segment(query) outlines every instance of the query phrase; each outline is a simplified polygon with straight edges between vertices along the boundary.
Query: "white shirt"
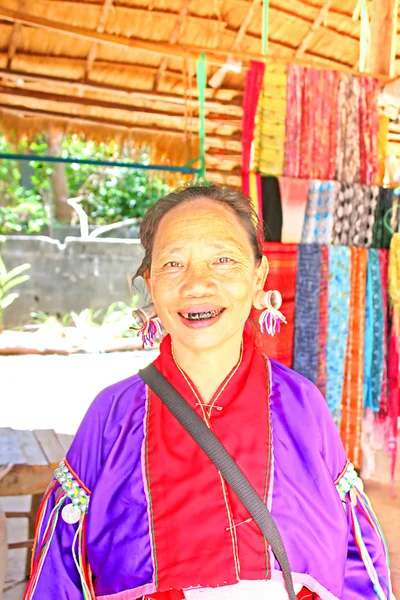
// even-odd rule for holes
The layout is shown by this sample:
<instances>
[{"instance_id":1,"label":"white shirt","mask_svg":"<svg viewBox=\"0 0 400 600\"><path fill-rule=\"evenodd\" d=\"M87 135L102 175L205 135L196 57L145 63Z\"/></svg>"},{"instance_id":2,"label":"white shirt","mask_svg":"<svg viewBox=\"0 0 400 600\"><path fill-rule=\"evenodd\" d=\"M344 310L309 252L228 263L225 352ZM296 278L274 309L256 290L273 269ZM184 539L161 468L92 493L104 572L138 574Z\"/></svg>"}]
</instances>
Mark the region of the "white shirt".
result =
<instances>
[{"instance_id":1,"label":"white shirt","mask_svg":"<svg viewBox=\"0 0 400 600\"><path fill-rule=\"evenodd\" d=\"M242 580L236 584L223 586L215 588L193 588L184 590L185 598L189 600L250 600L288 600L288 595L284 583L279 581L267 580L254 581L250 580ZM302 584L294 584L296 594L300 592L302 588Z\"/></svg>"}]
</instances>

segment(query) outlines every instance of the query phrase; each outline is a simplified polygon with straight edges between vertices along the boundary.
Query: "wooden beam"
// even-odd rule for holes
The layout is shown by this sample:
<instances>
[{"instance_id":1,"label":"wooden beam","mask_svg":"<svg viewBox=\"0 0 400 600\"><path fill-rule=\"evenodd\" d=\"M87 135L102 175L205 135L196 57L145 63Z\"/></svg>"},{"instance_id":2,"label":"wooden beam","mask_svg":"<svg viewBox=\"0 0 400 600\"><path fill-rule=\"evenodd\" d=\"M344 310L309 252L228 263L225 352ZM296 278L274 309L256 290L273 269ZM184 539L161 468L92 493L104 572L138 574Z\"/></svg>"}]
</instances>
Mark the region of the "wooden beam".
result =
<instances>
[{"instance_id":1,"label":"wooden beam","mask_svg":"<svg viewBox=\"0 0 400 600\"><path fill-rule=\"evenodd\" d=\"M185 103L183 96L171 94L166 94L155 92L146 92L142 90L136 90L132 88L123 88L116 86L112 86L101 84L84 83L68 79L41 75L12 70L0 69L0 78L6 78L14 81L25 80L31 82L36 82L46 84L50 86L55 85L62 87L67 87L69 91L74 88L93 93L106 93L125 98L131 100L135 98L169 104L169 103L183 106ZM241 103L237 105L218 100L206 100L205 105L209 110L213 110L219 113L234 116L242 116L242 111ZM198 99L188 99L188 104L194 108L198 107ZM237 95L241 98L241 92Z\"/></svg>"},{"instance_id":2,"label":"wooden beam","mask_svg":"<svg viewBox=\"0 0 400 600\"><path fill-rule=\"evenodd\" d=\"M315 33L320 27L323 23L329 11L332 1L333 0L325 0L325 1L313 23L310 29L300 44L295 54L295 58L301 58L304 54L309 46L313 38Z\"/></svg>"},{"instance_id":3,"label":"wooden beam","mask_svg":"<svg viewBox=\"0 0 400 600\"><path fill-rule=\"evenodd\" d=\"M371 73L376 73L393 77L395 73L396 37L397 28L398 0L372 0L371 23L371 37L367 63L367 70Z\"/></svg>"},{"instance_id":4,"label":"wooden beam","mask_svg":"<svg viewBox=\"0 0 400 600\"><path fill-rule=\"evenodd\" d=\"M100 100L84 97L57 94L5 86L0 85L0 94L22 98L29 98L51 102L65 103L69 103L73 105L79 105L83 107L93 107L108 110L121 110L126 111L131 114L142 115L152 115L156 118L163 119L167 119L178 124L182 123L183 113L179 114L168 112L164 112L145 107L136 107L131 104L125 104ZM239 119L238 120L215 118L206 118L206 124L217 128L225 126L240 129L243 122Z\"/></svg>"},{"instance_id":5,"label":"wooden beam","mask_svg":"<svg viewBox=\"0 0 400 600\"><path fill-rule=\"evenodd\" d=\"M176 19L175 25L169 41L170 44L175 44L183 32L188 14L191 0L183 0L180 12ZM168 58L166 55L162 60L158 69L158 71L154 79L153 87L153 91L156 91L160 80L164 73L166 69L168 62Z\"/></svg>"},{"instance_id":6,"label":"wooden beam","mask_svg":"<svg viewBox=\"0 0 400 600\"><path fill-rule=\"evenodd\" d=\"M187 54L197 59L200 53L207 54L208 64L222 66L225 62L225 58L231 55L243 61L257 60L265 62L278 59L282 62L281 57L270 54L266 57L258 53L253 53L190 45L182 46L177 44L173 45L134 38L129 38L96 32L83 27L77 27L25 13L0 7L0 17L6 21L17 22L30 26L71 36L90 41L94 41L116 47L122 47L146 51L156 54L178 58L183 60ZM292 44L270 38L270 45L291 50L296 50ZM312 56L343 66L350 67L350 63L338 60L333 61L317 52L312 52ZM284 62L289 62L289 57ZM253 37L260 39L258 35Z\"/></svg>"},{"instance_id":7,"label":"wooden beam","mask_svg":"<svg viewBox=\"0 0 400 600\"><path fill-rule=\"evenodd\" d=\"M243 39L250 24L253 19L255 11L261 4L262 0L252 0L251 5L238 31L231 47L232 52L239 50L241 46ZM217 80L212 83L211 81L210 85L215 89L219 88L222 84L225 76L225 71L221 67L219 71L213 77Z\"/></svg>"},{"instance_id":8,"label":"wooden beam","mask_svg":"<svg viewBox=\"0 0 400 600\"><path fill-rule=\"evenodd\" d=\"M102 10L96 30L99 33L103 33L105 30L106 23L113 4L113 0L104 0ZM85 74L83 78L85 82L86 81L95 60L97 56L98 49L98 45L95 41L91 47L88 54L86 67Z\"/></svg>"},{"instance_id":9,"label":"wooden beam","mask_svg":"<svg viewBox=\"0 0 400 600\"><path fill-rule=\"evenodd\" d=\"M10 68L13 59L16 53L19 39L21 33L22 27L20 23L14 23L9 43L7 55L7 68ZM18 10L23 10L25 7L25 0L19 0L18 5Z\"/></svg>"},{"instance_id":10,"label":"wooden beam","mask_svg":"<svg viewBox=\"0 0 400 600\"><path fill-rule=\"evenodd\" d=\"M115 129L127 132L132 132L147 133L153 135L162 135L177 136L182 140L185 135L185 131L174 129L139 125L108 119L85 116L74 116L72 121L80 123L103 126L111 129ZM6 112L17 114L22 116L43 118L71 122L72 118L70 114L61 112L26 108L25 106L8 104L3 103L0 110ZM240 145L240 139L235 139L235 135L220 135L219 136L211 135L207 135L206 141L209 146L214 146L218 148L222 147L230 148L234 146Z\"/></svg>"}]
</instances>

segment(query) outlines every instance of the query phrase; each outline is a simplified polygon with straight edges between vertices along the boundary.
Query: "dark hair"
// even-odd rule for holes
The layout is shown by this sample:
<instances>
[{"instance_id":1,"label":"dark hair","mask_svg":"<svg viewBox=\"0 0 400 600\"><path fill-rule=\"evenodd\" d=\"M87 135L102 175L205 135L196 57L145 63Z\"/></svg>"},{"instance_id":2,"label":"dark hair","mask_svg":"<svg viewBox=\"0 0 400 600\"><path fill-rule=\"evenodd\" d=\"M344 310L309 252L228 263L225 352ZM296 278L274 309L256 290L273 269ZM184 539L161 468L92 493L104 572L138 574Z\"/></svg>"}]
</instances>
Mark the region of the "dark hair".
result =
<instances>
[{"instance_id":1,"label":"dark hair","mask_svg":"<svg viewBox=\"0 0 400 600\"><path fill-rule=\"evenodd\" d=\"M224 186L199 184L179 188L158 200L148 212L142 222L140 229L140 238L145 251L145 255L141 264L134 277L142 276L151 269L152 253L156 233L161 220L168 212L180 204L203 198L212 200L228 207L234 211L247 233L254 252L255 259L258 263L262 258L262 250L261 246L262 236L261 226L257 215L253 208L251 201L246 195L239 190Z\"/></svg>"}]
</instances>

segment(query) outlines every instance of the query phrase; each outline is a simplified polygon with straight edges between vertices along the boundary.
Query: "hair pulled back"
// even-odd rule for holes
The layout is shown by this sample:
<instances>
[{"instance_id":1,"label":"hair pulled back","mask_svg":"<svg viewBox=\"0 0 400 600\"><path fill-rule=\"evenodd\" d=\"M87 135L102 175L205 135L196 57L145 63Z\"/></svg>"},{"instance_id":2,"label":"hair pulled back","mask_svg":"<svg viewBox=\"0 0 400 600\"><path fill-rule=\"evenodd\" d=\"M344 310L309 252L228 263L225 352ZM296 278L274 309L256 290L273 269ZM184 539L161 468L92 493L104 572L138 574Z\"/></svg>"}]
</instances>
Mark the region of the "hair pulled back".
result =
<instances>
[{"instance_id":1,"label":"hair pulled back","mask_svg":"<svg viewBox=\"0 0 400 600\"><path fill-rule=\"evenodd\" d=\"M255 261L259 262L262 258L262 250L261 246L262 232L259 220L249 198L239 190L224 186L198 184L181 187L158 200L148 212L141 223L140 232L141 242L145 251L145 255L141 264L134 277L142 276L151 271L152 255L154 242L158 227L163 217L171 210L181 204L191 202L200 199L207 199L212 200L233 210L240 221L247 234L254 253Z\"/></svg>"}]
</instances>

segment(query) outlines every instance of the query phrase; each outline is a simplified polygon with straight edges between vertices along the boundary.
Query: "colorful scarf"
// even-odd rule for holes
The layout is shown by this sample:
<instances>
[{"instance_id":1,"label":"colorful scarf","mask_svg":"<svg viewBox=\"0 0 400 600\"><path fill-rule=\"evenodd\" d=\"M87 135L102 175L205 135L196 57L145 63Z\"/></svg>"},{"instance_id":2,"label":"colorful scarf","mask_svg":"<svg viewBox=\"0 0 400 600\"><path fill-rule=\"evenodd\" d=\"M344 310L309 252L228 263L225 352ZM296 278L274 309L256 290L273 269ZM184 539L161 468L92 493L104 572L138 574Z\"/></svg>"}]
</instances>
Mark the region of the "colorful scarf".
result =
<instances>
[{"instance_id":1,"label":"colorful scarf","mask_svg":"<svg viewBox=\"0 0 400 600\"><path fill-rule=\"evenodd\" d=\"M350 289L350 247L330 247L329 258L329 289L328 293L329 303L327 347L327 393L326 397L328 406L337 425L340 421L340 410L342 395L349 321Z\"/></svg>"},{"instance_id":2,"label":"colorful scarf","mask_svg":"<svg viewBox=\"0 0 400 600\"><path fill-rule=\"evenodd\" d=\"M273 176L261 176L262 196L262 209L263 221L264 241L273 242L280 242L282 234L282 222L283 224L281 197L278 177Z\"/></svg>"},{"instance_id":3,"label":"colorful scarf","mask_svg":"<svg viewBox=\"0 0 400 600\"><path fill-rule=\"evenodd\" d=\"M359 77L360 85L360 181L368 185L372 185L377 184L379 175L378 144L379 126L379 115L378 104L379 84L377 80L371 77Z\"/></svg>"},{"instance_id":4,"label":"colorful scarf","mask_svg":"<svg viewBox=\"0 0 400 600\"><path fill-rule=\"evenodd\" d=\"M242 179L244 192L249 194L250 185L248 179L250 171L251 148L253 142L255 123L255 119L265 68L265 64L257 61L251 61L250 67L246 74L243 102L242 131Z\"/></svg>"},{"instance_id":5,"label":"colorful scarf","mask_svg":"<svg viewBox=\"0 0 400 600\"><path fill-rule=\"evenodd\" d=\"M360 182L360 81L358 77L345 73L341 73L340 78L337 108L338 112L338 135L337 158L336 179L342 182L350 184Z\"/></svg>"},{"instance_id":6,"label":"colorful scarf","mask_svg":"<svg viewBox=\"0 0 400 600\"><path fill-rule=\"evenodd\" d=\"M333 210L340 185L336 182L328 181L312 180L310 184L302 235L302 243L310 243L329 244L331 241L333 222Z\"/></svg>"},{"instance_id":7,"label":"colorful scarf","mask_svg":"<svg viewBox=\"0 0 400 600\"><path fill-rule=\"evenodd\" d=\"M369 408L375 412L379 412L382 388L384 353L384 316L382 300L380 264L378 250L369 248L368 255L366 321L365 350L365 371L364 394L364 404L365 408Z\"/></svg>"},{"instance_id":8,"label":"colorful scarf","mask_svg":"<svg viewBox=\"0 0 400 600\"><path fill-rule=\"evenodd\" d=\"M297 258L298 248L297 244L285 244L270 242L266 242L263 246L263 252L268 258L270 270L268 275L265 289L272 290L279 290L283 297L282 312L287 320L287 324L282 326L281 331L274 336L263 335L261 344L263 352L271 358L276 360L289 367L292 367L293 355L294 329L296 283ZM257 319L259 315L259 311L252 311L252 318Z\"/></svg>"},{"instance_id":9,"label":"colorful scarf","mask_svg":"<svg viewBox=\"0 0 400 600\"><path fill-rule=\"evenodd\" d=\"M329 268L329 246L321 246L320 259L320 270L319 315L319 346L318 369L318 373L317 386L324 397L326 397L327 375L326 350L327 342L328 318L329 305L328 296Z\"/></svg>"},{"instance_id":10,"label":"colorful scarf","mask_svg":"<svg viewBox=\"0 0 400 600\"><path fill-rule=\"evenodd\" d=\"M301 241L304 220L307 203L309 186L309 181L295 178L279 177L279 183L283 218L282 233L282 237L281 241L284 243L300 243Z\"/></svg>"},{"instance_id":11,"label":"colorful scarf","mask_svg":"<svg viewBox=\"0 0 400 600\"><path fill-rule=\"evenodd\" d=\"M317 385L319 346L318 348L319 320L320 269L320 246L299 244L298 253L296 291L295 310L295 324L294 347L293 369L307 378Z\"/></svg>"},{"instance_id":12,"label":"colorful scarf","mask_svg":"<svg viewBox=\"0 0 400 600\"><path fill-rule=\"evenodd\" d=\"M376 207L380 188L355 184L341 183L335 202L333 222L332 241L333 245L345 245L361 247L368 247L372 245L373 230Z\"/></svg>"},{"instance_id":13,"label":"colorful scarf","mask_svg":"<svg viewBox=\"0 0 400 600\"><path fill-rule=\"evenodd\" d=\"M372 247L377 248L384 248L388 249L390 245L392 234L384 225L384 219L385 215L393 206L394 194L394 190L390 188L381 188L379 190L379 195L375 213L375 219L373 231L373 238Z\"/></svg>"},{"instance_id":14,"label":"colorful scarf","mask_svg":"<svg viewBox=\"0 0 400 600\"><path fill-rule=\"evenodd\" d=\"M351 278L349 324L346 354L346 359L341 409L340 435L350 462L357 468L361 468L361 442L363 407L364 356L365 297L368 256L368 249L351 247Z\"/></svg>"},{"instance_id":15,"label":"colorful scarf","mask_svg":"<svg viewBox=\"0 0 400 600\"><path fill-rule=\"evenodd\" d=\"M338 72L323 70L318 70L290 64L288 72L285 157L285 167L284 174L289 177L324 179L333 179L335 174L336 162L337 128L337 115L336 104L339 76Z\"/></svg>"},{"instance_id":16,"label":"colorful scarf","mask_svg":"<svg viewBox=\"0 0 400 600\"><path fill-rule=\"evenodd\" d=\"M393 315L393 325L395 334L400 340L400 233L395 233L392 238L390 246L389 259L389 268L388 273L389 291L391 311Z\"/></svg>"},{"instance_id":17,"label":"colorful scarf","mask_svg":"<svg viewBox=\"0 0 400 600\"><path fill-rule=\"evenodd\" d=\"M382 301L382 308L384 317L383 342L383 362L382 385L379 414L381 418L387 415L388 405L388 364L387 366L388 358L388 316L389 318L388 309L388 263L389 255L388 250L380 249L378 251L380 266Z\"/></svg>"},{"instance_id":18,"label":"colorful scarf","mask_svg":"<svg viewBox=\"0 0 400 600\"><path fill-rule=\"evenodd\" d=\"M257 111L254 144L253 165L252 169L264 175L282 175L284 162L285 127L286 107L287 65L266 65Z\"/></svg>"}]
</instances>

